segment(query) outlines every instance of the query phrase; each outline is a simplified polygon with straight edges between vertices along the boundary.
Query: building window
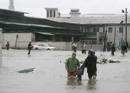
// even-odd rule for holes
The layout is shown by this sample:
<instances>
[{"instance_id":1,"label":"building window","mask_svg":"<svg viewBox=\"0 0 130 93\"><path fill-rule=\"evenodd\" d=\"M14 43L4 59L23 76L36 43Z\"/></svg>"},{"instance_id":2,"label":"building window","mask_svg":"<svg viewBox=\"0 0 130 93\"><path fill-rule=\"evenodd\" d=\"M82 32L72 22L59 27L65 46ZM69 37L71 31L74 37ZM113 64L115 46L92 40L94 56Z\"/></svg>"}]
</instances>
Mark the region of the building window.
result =
<instances>
[{"instance_id":1,"label":"building window","mask_svg":"<svg viewBox=\"0 0 130 93\"><path fill-rule=\"evenodd\" d=\"M112 33L112 29L113 30L110 26L108 29L109 34L110 33Z\"/></svg>"},{"instance_id":2,"label":"building window","mask_svg":"<svg viewBox=\"0 0 130 93\"><path fill-rule=\"evenodd\" d=\"M86 29L83 25L82 30L82 32L86 32Z\"/></svg>"},{"instance_id":3,"label":"building window","mask_svg":"<svg viewBox=\"0 0 130 93\"><path fill-rule=\"evenodd\" d=\"M85 26L85 32L87 32L87 28Z\"/></svg>"},{"instance_id":4,"label":"building window","mask_svg":"<svg viewBox=\"0 0 130 93\"><path fill-rule=\"evenodd\" d=\"M84 26L82 29L82 32L86 32L86 28Z\"/></svg>"},{"instance_id":5,"label":"building window","mask_svg":"<svg viewBox=\"0 0 130 93\"><path fill-rule=\"evenodd\" d=\"M86 27L86 32L90 32L91 31L89 27Z\"/></svg>"},{"instance_id":6,"label":"building window","mask_svg":"<svg viewBox=\"0 0 130 93\"><path fill-rule=\"evenodd\" d=\"M99 32L103 32L103 27L100 27L99 30Z\"/></svg>"},{"instance_id":7,"label":"building window","mask_svg":"<svg viewBox=\"0 0 130 93\"><path fill-rule=\"evenodd\" d=\"M123 27L119 27L119 33L123 33Z\"/></svg>"},{"instance_id":8,"label":"building window","mask_svg":"<svg viewBox=\"0 0 130 93\"><path fill-rule=\"evenodd\" d=\"M80 26L80 32L82 32L82 26Z\"/></svg>"},{"instance_id":9,"label":"building window","mask_svg":"<svg viewBox=\"0 0 130 93\"><path fill-rule=\"evenodd\" d=\"M99 32L99 27L94 27L93 30L93 32Z\"/></svg>"}]
</instances>

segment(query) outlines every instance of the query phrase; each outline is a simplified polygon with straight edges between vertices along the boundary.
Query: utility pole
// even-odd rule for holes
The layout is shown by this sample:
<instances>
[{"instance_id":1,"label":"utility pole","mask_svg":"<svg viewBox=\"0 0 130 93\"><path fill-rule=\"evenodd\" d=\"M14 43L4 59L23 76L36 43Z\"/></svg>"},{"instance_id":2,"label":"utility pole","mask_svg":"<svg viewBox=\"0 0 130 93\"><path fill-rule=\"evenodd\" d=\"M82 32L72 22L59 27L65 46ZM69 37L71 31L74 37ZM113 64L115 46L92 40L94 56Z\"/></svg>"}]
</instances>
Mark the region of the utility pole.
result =
<instances>
[{"instance_id":1,"label":"utility pole","mask_svg":"<svg viewBox=\"0 0 130 93\"><path fill-rule=\"evenodd\" d=\"M107 39L107 25L105 25L104 32L104 39L103 37L104 41L103 51L106 51L106 47Z\"/></svg>"},{"instance_id":2,"label":"utility pole","mask_svg":"<svg viewBox=\"0 0 130 93\"><path fill-rule=\"evenodd\" d=\"M121 39L123 42L123 23L122 19L120 23L121 25L122 35L122 39Z\"/></svg>"},{"instance_id":3,"label":"utility pole","mask_svg":"<svg viewBox=\"0 0 130 93\"><path fill-rule=\"evenodd\" d=\"M115 25L114 37L114 43L116 46L116 27Z\"/></svg>"},{"instance_id":4,"label":"utility pole","mask_svg":"<svg viewBox=\"0 0 130 93\"><path fill-rule=\"evenodd\" d=\"M125 42L127 45L128 48L127 36L127 14L128 12L126 7L125 10L122 10L122 13L125 13Z\"/></svg>"}]
</instances>

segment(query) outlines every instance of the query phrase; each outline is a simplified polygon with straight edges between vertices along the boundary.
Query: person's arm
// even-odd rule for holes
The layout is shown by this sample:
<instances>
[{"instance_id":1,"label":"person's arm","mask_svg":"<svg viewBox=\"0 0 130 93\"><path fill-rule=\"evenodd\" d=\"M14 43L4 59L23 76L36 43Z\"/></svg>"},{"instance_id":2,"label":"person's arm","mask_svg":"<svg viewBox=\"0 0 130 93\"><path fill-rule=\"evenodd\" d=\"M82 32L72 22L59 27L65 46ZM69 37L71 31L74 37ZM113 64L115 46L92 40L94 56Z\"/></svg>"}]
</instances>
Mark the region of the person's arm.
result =
<instances>
[{"instance_id":1,"label":"person's arm","mask_svg":"<svg viewBox=\"0 0 130 93\"><path fill-rule=\"evenodd\" d=\"M82 68L83 68L87 67L87 60L86 58L84 62L81 67Z\"/></svg>"},{"instance_id":2,"label":"person's arm","mask_svg":"<svg viewBox=\"0 0 130 93\"><path fill-rule=\"evenodd\" d=\"M68 58L65 63L65 68L68 72Z\"/></svg>"},{"instance_id":3,"label":"person's arm","mask_svg":"<svg viewBox=\"0 0 130 93\"><path fill-rule=\"evenodd\" d=\"M80 63L78 59L77 60L77 65L80 66Z\"/></svg>"}]
</instances>

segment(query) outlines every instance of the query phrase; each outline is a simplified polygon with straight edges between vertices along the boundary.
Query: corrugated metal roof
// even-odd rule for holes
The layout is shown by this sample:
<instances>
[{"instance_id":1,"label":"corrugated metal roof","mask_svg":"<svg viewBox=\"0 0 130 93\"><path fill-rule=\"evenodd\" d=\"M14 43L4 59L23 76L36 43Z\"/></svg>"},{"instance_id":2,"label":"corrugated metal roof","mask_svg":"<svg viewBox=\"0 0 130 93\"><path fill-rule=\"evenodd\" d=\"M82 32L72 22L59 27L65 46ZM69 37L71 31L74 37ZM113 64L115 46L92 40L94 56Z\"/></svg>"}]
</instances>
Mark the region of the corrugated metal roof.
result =
<instances>
[{"instance_id":1,"label":"corrugated metal roof","mask_svg":"<svg viewBox=\"0 0 130 93\"><path fill-rule=\"evenodd\" d=\"M43 32L36 32L36 33L44 35L71 35L80 36L84 34L82 33L59 33L61 32L57 33L58 32L53 33Z\"/></svg>"},{"instance_id":2,"label":"corrugated metal roof","mask_svg":"<svg viewBox=\"0 0 130 93\"><path fill-rule=\"evenodd\" d=\"M18 11L14 10L4 9L0 8L0 10L2 10L7 11L20 13L28 14L30 13Z\"/></svg>"},{"instance_id":3,"label":"corrugated metal roof","mask_svg":"<svg viewBox=\"0 0 130 93\"><path fill-rule=\"evenodd\" d=\"M26 24L22 23L10 22L0 21L0 23L5 24L12 24L17 25L28 26L41 27L51 28L55 28L59 29L61 27L56 27L45 25L33 24Z\"/></svg>"},{"instance_id":4,"label":"corrugated metal roof","mask_svg":"<svg viewBox=\"0 0 130 93\"><path fill-rule=\"evenodd\" d=\"M119 23L123 20L125 23L124 19L125 21L124 15L115 15L111 16L113 15L107 15L109 16L106 15L102 16L104 15L100 16L99 15L97 16L93 16L79 17L67 17L53 18L48 18L48 20L59 22L63 23L67 23L82 24L121 24ZM130 16L128 16L128 23L130 23Z\"/></svg>"}]
</instances>

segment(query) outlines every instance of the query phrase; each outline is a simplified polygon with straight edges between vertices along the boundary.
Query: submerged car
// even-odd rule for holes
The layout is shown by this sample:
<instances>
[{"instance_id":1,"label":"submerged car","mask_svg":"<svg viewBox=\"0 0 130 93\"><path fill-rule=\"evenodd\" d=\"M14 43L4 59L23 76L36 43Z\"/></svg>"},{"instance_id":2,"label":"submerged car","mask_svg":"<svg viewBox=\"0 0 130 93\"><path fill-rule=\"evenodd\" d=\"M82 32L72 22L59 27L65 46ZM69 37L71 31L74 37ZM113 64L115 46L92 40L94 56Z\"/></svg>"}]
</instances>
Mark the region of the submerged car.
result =
<instances>
[{"instance_id":1,"label":"submerged car","mask_svg":"<svg viewBox=\"0 0 130 93\"><path fill-rule=\"evenodd\" d=\"M57 48L47 45L49 44L44 43L43 44L39 44L33 45L33 49L40 50L55 50Z\"/></svg>"}]
</instances>

